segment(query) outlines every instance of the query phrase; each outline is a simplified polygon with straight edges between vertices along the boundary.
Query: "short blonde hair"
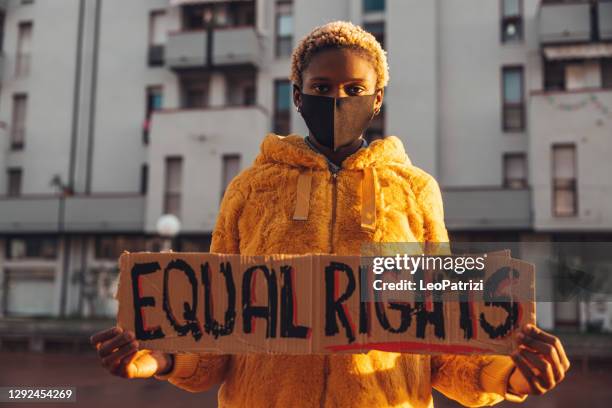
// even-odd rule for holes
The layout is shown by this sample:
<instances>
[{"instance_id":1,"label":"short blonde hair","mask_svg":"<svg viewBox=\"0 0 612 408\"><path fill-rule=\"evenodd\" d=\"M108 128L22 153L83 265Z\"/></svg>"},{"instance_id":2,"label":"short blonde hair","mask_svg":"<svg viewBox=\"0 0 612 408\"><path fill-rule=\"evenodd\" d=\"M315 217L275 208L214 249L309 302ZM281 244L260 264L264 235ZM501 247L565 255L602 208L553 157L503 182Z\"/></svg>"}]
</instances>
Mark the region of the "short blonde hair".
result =
<instances>
[{"instance_id":1,"label":"short blonde hair","mask_svg":"<svg viewBox=\"0 0 612 408\"><path fill-rule=\"evenodd\" d=\"M389 73L386 53L373 35L353 23L344 21L335 21L315 28L301 40L293 51L292 56L290 80L299 87L302 88L302 74L309 64L313 56L318 52L328 49L347 48L357 50L366 56L372 63L377 75L376 89L380 89L386 86L389 80Z\"/></svg>"}]
</instances>

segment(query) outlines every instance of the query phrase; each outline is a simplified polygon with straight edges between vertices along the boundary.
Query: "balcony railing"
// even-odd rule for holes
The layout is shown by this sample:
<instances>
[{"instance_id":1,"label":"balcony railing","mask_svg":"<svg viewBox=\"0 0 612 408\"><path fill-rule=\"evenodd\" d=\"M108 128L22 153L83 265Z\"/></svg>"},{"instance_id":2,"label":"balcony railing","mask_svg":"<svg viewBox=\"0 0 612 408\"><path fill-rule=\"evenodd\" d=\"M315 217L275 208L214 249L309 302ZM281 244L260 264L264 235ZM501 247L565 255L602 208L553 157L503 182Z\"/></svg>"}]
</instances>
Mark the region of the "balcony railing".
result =
<instances>
[{"instance_id":1,"label":"balcony railing","mask_svg":"<svg viewBox=\"0 0 612 408\"><path fill-rule=\"evenodd\" d=\"M62 198L57 195L24 195L13 197L0 196L0 233L35 232L39 233L65 231L70 232L138 232L144 230L144 197L140 195L128 194L101 194L99 195L79 195Z\"/></svg>"},{"instance_id":2,"label":"balcony railing","mask_svg":"<svg viewBox=\"0 0 612 408\"><path fill-rule=\"evenodd\" d=\"M241 26L237 27L219 28L212 31L212 47L210 61L208 54L208 43L210 39L206 30L181 31L172 33L168 38L166 63L172 69L201 68L208 66L223 66L242 65L259 66L261 57L260 42L253 26Z\"/></svg>"},{"instance_id":3,"label":"balcony railing","mask_svg":"<svg viewBox=\"0 0 612 408\"><path fill-rule=\"evenodd\" d=\"M449 230L526 229L532 226L531 214L531 193L529 189L506 189L498 187L481 188L473 187L449 188L443 190L446 224Z\"/></svg>"},{"instance_id":4,"label":"balcony railing","mask_svg":"<svg viewBox=\"0 0 612 408\"><path fill-rule=\"evenodd\" d=\"M541 43L554 43L585 42L590 40L591 36L591 24L590 3L543 3L539 11L538 19L540 38Z\"/></svg>"}]
</instances>

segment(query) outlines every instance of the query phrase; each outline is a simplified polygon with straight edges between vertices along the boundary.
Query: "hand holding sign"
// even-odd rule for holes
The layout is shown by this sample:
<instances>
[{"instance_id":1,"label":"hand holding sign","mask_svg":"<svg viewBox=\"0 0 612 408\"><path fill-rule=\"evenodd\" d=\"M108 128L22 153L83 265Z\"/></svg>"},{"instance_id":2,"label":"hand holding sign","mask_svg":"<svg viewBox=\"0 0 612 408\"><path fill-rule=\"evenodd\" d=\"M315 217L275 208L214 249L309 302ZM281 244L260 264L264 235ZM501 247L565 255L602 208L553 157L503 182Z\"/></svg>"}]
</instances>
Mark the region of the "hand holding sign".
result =
<instances>
[{"instance_id":1,"label":"hand holding sign","mask_svg":"<svg viewBox=\"0 0 612 408\"><path fill-rule=\"evenodd\" d=\"M551 390L564 379L566 373L571 365L565 353L563 346L558 338L532 325L526 325L523 329L523 333L519 334L520 343L518 352L512 355L516 368L509 380L509 389L516 394L524 394L541 395Z\"/></svg>"},{"instance_id":2,"label":"hand holding sign","mask_svg":"<svg viewBox=\"0 0 612 408\"><path fill-rule=\"evenodd\" d=\"M138 350L138 342L133 332L122 329L118 327L114 327L95 334L90 339L91 343L98 351L98 355L102 365L112 374L124 378L132 379L135 378L149 378L156 374L161 374L167 371L171 368L171 358L168 354L156 351L144 350Z\"/></svg>"}]
</instances>

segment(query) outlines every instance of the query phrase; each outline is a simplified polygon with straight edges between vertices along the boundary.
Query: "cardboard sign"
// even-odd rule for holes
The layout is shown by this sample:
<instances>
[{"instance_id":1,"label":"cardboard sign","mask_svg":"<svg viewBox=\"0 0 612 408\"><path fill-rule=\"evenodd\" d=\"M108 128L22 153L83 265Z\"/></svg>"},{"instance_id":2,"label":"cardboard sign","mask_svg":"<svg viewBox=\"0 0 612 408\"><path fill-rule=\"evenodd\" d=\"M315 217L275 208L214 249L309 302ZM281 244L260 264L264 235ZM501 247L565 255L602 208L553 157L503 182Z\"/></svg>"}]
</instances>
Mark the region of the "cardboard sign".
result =
<instances>
[{"instance_id":1,"label":"cardboard sign","mask_svg":"<svg viewBox=\"0 0 612 408\"><path fill-rule=\"evenodd\" d=\"M144 348L166 351L233 353L280 353L284 354L355 353L376 350L413 353L510 354L516 347L515 335L524 324L535 323L534 284L534 265L510 257L503 251L486 256L486 269L477 273L482 290L427 290L410 293L410 301L393 301L387 293L374 293L372 281L378 277L369 271L359 256L299 255L250 256L201 253L125 253L120 257L120 268L118 326L133 331ZM436 282L441 276L420 271L421 281Z\"/></svg>"}]
</instances>

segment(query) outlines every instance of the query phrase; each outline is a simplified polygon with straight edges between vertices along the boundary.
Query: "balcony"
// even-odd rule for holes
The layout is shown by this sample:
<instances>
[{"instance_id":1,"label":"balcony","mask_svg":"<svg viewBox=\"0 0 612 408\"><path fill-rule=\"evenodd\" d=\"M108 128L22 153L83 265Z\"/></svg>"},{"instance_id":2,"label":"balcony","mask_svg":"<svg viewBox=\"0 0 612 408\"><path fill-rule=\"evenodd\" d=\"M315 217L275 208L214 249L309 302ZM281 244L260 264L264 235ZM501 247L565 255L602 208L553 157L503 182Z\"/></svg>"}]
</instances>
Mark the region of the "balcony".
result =
<instances>
[{"instance_id":1,"label":"balcony","mask_svg":"<svg viewBox=\"0 0 612 408\"><path fill-rule=\"evenodd\" d=\"M249 167L259 150L260 143L269 130L270 121L268 113L262 108L257 106L227 106L214 108L168 110L158 111L153 114L151 125L149 152L149 180L165 180L165 162L168 157L180 157L182 164L182 176L181 185L190 187L181 189L180 207L178 211L182 226L182 233L199 233L212 231L221 199L223 174L224 155L240 155L241 168ZM150 184L146 207L146 230L154 233L156 220L162 215L165 194L163 182Z\"/></svg>"},{"instance_id":2,"label":"balcony","mask_svg":"<svg viewBox=\"0 0 612 408\"><path fill-rule=\"evenodd\" d=\"M64 201L64 210L61 209L61 199L54 195L37 195L0 198L0 233L17 233L30 232L43 233L47 232L54 233L61 231L62 217L63 213L63 230L67 232L136 232L143 231L144 225L144 197L137 195L103 195L75 196L67 197Z\"/></svg>"},{"instance_id":3,"label":"balcony","mask_svg":"<svg viewBox=\"0 0 612 408\"><path fill-rule=\"evenodd\" d=\"M446 225L449 230L488 230L511 229L530 229L532 224L531 215L531 194L529 189L505 189L493 187L489 188L447 188L443 192Z\"/></svg>"},{"instance_id":4,"label":"balcony","mask_svg":"<svg viewBox=\"0 0 612 408\"><path fill-rule=\"evenodd\" d=\"M253 26L214 29L213 34L212 61L207 61L207 46L209 39L205 30L182 31L173 33L169 36L166 54L167 65L171 68L176 70L194 68L202 68L208 65L220 67L246 65L258 67L261 59L260 43Z\"/></svg>"},{"instance_id":5,"label":"balcony","mask_svg":"<svg viewBox=\"0 0 612 408\"><path fill-rule=\"evenodd\" d=\"M89 231L104 232L142 232L144 228L144 207L145 201L144 196L127 194L108 195L76 196L66 199L66 206L65 229L71 232L85 232Z\"/></svg>"},{"instance_id":6,"label":"balcony","mask_svg":"<svg viewBox=\"0 0 612 408\"><path fill-rule=\"evenodd\" d=\"M590 7L590 3L553 3L551 4L542 4L538 14L538 21L540 37L540 42L544 44L557 43L584 42L590 40L591 36Z\"/></svg>"},{"instance_id":7,"label":"balcony","mask_svg":"<svg viewBox=\"0 0 612 408\"><path fill-rule=\"evenodd\" d=\"M542 231L603 231L612 229L612 185L608 175L612 174L612 163L609 158L612 147L610 136L610 129L612 125L612 89L581 89L568 91L532 92L529 102L529 137L530 176L533 188L534 216L534 229ZM575 215L563 216L555 216L553 195L552 170L553 145L573 145L576 151L575 166L576 201Z\"/></svg>"},{"instance_id":8,"label":"balcony","mask_svg":"<svg viewBox=\"0 0 612 408\"><path fill-rule=\"evenodd\" d=\"M0 233L33 232L57 232L59 224L59 199L55 196L42 196L4 197L0 199Z\"/></svg>"}]
</instances>

